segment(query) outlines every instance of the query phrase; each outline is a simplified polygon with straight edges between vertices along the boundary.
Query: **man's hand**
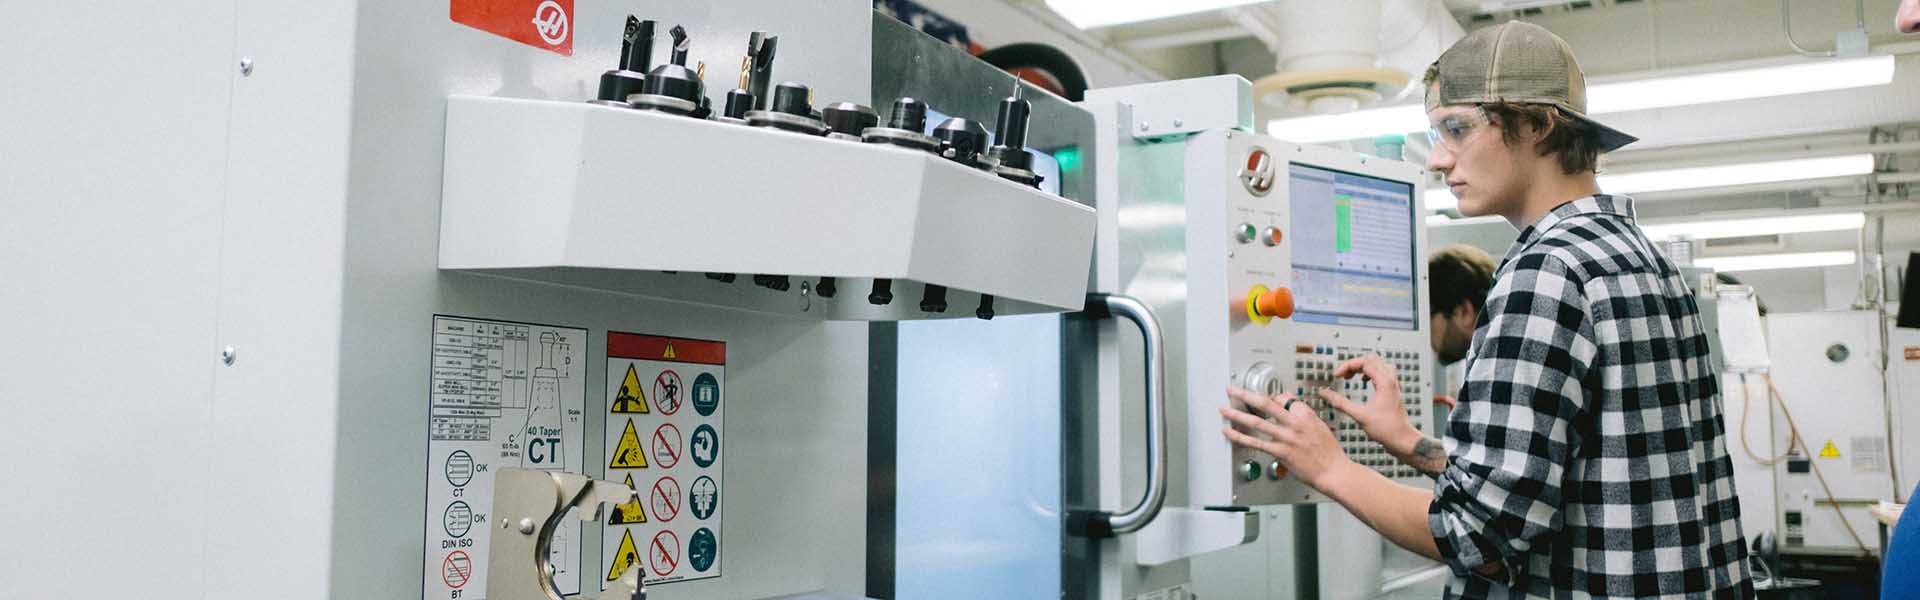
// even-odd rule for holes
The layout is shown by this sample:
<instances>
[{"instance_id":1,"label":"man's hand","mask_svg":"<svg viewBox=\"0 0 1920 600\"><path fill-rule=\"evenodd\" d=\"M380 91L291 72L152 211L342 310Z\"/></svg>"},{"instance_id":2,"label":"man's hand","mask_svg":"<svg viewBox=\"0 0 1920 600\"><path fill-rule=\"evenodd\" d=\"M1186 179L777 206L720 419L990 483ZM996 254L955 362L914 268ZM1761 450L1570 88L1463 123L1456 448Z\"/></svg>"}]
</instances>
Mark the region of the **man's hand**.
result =
<instances>
[{"instance_id":1,"label":"man's hand","mask_svg":"<svg viewBox=\"0 0 1920 600\"><path fill-rule=\"evenodd\" d=\"M1220 408L1220 413L1237 426L1222 429L1224 436L1235 445L1260 451L1272 456L1308 485L1317 489L1324 485L1327 476L1352 463L1327 426L1305 402L1297 401L1290 393L1267 397L1231 385L1227 390L1235 405Z\"/></svg>"},{"instance_id":2,"label":"man's hand","mask_svg":"<svg viewBox=\"0 0 1920 600\"><path fill-rule=\"evenodd\" d=\"M1369 355L1344 361L1334 371L1335 378L1347 378L1359 374L1372 382L1373 395L1363 403L1357 403L1330 389L1319 390L1319 395L1334 409L1354 419L1371 439L1382 444L1389 453L1403 457L1411 453L1421 436L1408 419L1404 407L1396 369L1377 356Z\"/></svg>"}]
</instances>

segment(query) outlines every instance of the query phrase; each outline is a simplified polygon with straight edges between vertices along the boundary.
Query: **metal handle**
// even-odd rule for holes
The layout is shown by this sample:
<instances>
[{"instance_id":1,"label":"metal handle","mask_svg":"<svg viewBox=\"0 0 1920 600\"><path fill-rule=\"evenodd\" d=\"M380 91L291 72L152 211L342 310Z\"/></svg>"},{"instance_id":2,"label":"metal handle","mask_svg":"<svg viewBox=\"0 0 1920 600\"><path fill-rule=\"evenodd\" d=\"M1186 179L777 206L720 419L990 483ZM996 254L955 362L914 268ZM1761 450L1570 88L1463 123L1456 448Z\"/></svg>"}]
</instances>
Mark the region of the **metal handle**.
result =
<instances>
[{"instance_id":1,"label":"metal handle","mask_svg":"<svg viewBox=\"0 0 1920 600\"><path fill-rule=\"evenodd\" d=\"M1084 312L1090 318L1120 317L1132 322L1138 327L1142 335L1145 360L1146 412L1147 489L1140 500L1131 508L1119 513L1103 511L1071 511L1068 516L1070 529L1086 537L1108 537L1138 531L1152 521L1160 512L1164 504L1166 492L1166 443L1163 334L1150 308L1139 300L1124 295L1088 294Z\"/></svg>"}]
</instances>

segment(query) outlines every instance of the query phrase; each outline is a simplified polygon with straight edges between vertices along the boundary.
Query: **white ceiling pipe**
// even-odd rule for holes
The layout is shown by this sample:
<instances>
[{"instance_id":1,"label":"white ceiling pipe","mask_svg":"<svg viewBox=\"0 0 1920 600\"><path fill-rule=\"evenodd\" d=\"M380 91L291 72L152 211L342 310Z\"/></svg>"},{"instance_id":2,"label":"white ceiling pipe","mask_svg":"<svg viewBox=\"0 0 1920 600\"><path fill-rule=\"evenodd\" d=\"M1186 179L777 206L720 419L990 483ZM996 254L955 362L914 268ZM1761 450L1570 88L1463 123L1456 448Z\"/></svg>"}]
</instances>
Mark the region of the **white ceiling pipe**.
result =
<instances>
[{"instance_id":1,"label":"white ceiling pipe","mask_svg":"<svg viewBox=\"0 0 1920 600\"><path fill-rule=\"evenodd\" d=\"M1440 54L1465 35L1464 30L1453 17L1442 0L1383 0L1382 7L1379 40L1379 66L1408 73L1411 81L1407 92L1413 94L1424 94L1418 84L1426 69Z\"/></svg>"}]
</instances>

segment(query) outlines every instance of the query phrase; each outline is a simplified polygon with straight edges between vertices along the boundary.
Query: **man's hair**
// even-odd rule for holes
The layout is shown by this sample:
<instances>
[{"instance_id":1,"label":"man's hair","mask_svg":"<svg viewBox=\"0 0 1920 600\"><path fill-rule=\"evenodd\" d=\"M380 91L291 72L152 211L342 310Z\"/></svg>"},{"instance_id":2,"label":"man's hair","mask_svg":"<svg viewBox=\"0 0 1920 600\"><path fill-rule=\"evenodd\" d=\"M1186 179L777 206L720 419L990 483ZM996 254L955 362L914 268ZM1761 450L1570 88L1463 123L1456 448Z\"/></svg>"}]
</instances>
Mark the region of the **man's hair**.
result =
<instances>
[{"instance_id":1,"label":"man's hair","mask_svg":"<svg viewBox=\"0 0 1920 600\"><path fill-rule=\"evenodd\" d=\"M1496 266L1492 257L1478 248L1461 244L1453 244L1441 248L1432 254L1428 262L1430 305L1430 314L1450 313L1463 303L1469 303L1478 311L1484 311L1484 305L1493 283L1493 276Z\"/></svg>"},{"instance_id":2,"label":"man's hair","mask_svg":"<svg viewBox=\"0 0 1920 600\"><path fill-rule=\"evenodd\" d=\"M1542 104L1498 102L1478 105L1486 112L1493 124L1501 130L1503 141L1510 147L1520 142L1521 125L1536 130L1549 130L1548 134L1535 145L1539 156L1555 155L1563 173L1568 175L1596 170L1601 145L1598 130L1588 123L1569 117L1553 105ZM1422 86L1430 89L1439 78L1438 62L1429 66L1423 78Z\"/></svg>"}]
</instances>

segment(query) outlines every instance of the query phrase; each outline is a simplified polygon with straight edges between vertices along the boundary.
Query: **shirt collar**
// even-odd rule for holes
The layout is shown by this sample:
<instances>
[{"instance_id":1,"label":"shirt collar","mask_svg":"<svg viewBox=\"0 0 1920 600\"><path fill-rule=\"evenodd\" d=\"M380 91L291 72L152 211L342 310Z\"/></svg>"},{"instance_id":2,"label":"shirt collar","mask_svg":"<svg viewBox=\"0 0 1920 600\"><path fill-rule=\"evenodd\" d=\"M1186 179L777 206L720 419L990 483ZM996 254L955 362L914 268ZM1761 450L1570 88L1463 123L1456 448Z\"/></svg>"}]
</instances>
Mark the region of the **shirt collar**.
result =
<instances>
[{"instance_id":1,"label":"shirt collar","mask_svg":"<svg viewBox=\"0 0 1920 600\"><path fill-rule=\"evenodd\" d=\"M1569 217L1582 214L1598 214L1613 215L1630 222L1635 221L1635 211L1632 198L1620 195L1595 194L1568 201L1557 206L1522 230L1515 243L1510 249L1502 263L1528 248L1547 232Z\"/></svg>"}]
</instances>

